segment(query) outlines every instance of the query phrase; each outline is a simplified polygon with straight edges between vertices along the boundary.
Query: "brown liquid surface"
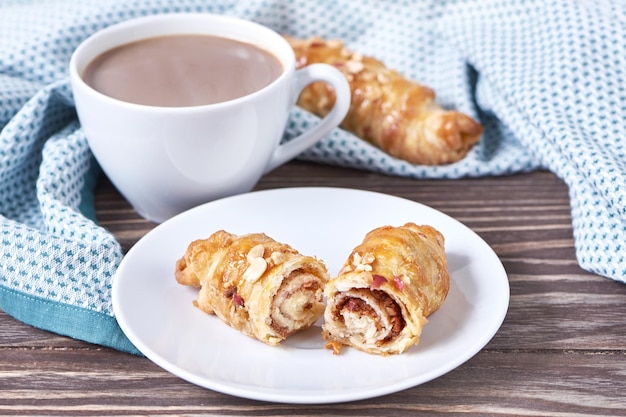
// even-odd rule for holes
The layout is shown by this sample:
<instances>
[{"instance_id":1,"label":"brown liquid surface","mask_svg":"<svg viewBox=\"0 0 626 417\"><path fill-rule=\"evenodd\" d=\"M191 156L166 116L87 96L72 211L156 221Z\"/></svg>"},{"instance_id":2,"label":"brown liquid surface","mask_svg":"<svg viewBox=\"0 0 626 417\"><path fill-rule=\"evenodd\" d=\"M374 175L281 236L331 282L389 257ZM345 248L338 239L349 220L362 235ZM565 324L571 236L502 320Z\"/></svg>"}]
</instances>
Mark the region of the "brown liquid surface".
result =
<instances>
[{"instance_id":1,"label":"brown liquid surface","mask_svg":"<svg viewBox=\"0 0 626 417\"><path fill-rule=\"evenodd\" d=\"M87 67L83 75L84 81L94 89L108 96L127 102L152 106L179 107L203 105L227 101L247 95L263 88L279 77L283 69L278 59L268 52L250 44L216 36L204 35L175 35L151 38L123 45L105 52L94 59Z\"/></svg>"}]
</instances>

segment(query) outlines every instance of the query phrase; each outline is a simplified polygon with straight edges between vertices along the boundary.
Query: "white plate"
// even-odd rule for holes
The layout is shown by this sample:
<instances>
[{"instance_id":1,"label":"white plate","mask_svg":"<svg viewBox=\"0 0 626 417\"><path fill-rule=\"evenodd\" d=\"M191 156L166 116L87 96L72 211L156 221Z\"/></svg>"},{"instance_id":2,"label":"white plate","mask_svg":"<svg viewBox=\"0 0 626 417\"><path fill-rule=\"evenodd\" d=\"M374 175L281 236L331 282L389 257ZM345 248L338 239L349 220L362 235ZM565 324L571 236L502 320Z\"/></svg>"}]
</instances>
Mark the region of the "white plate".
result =
<instances>
[{"instance_id":1,"label":"white plate","mask_svg":"<svg viewBox=\"0 0 626 417\"><path fill-rule=\"evenodd\" d=\"M113 281L113 307L122 330L143 354L162 368L194 384L217 391L246 398L285 403L334 403L374 397L413 387L445 374L469 359L488 343L499 328L508 310L509 290L507 275L499 259L488 245L470 229L445 214L415 202L383 194L342 188L287 188L250 193L215 201L190 210L159 225L136 243L121 262ZM325 349L317 325L310 331L289 338L278 347L271 347L233 330L218 319L191 306L198 290L176 284L173 267L192 240L207 237L220 228L238 234L263 232L275 239L289 244L304 254L317 256L325 261L332 276L337 273L347 256L369 230L382 225L400 225L409 221L432 225L443 233L452 281L449 294L440 310L432 315L423 330L421 342L401 355L382 357L347 348L338 356Z\"/></svg>"}]
</instances>

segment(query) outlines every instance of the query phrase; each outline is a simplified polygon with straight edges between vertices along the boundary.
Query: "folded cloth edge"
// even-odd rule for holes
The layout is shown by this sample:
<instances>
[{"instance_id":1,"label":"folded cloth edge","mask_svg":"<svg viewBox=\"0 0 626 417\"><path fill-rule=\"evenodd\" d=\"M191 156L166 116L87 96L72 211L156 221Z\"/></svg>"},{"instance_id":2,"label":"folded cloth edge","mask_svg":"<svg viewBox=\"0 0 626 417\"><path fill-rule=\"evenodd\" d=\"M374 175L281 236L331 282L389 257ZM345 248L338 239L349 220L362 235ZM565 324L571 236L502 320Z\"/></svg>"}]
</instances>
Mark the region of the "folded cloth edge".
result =
<instances>
[{"instance_id":1,"label":"folded cloth edge","mask_svg":"<svg viewBox=\"0 0 626 417\"><path fill-rule=\"evenodd\" d=\"M114 317L68 304L57 302L23 293L0 286L0 308L5 312L16 319L37 328L58 334L75 338L76 333L80 333L81 340L91 343L112 348L137 355L141 355L140 351L129 341L122 331ZM50 320L50 317L55 317L55 320ZM85 323L92 323L87 327Z\"/></svg>"}]
</instances>

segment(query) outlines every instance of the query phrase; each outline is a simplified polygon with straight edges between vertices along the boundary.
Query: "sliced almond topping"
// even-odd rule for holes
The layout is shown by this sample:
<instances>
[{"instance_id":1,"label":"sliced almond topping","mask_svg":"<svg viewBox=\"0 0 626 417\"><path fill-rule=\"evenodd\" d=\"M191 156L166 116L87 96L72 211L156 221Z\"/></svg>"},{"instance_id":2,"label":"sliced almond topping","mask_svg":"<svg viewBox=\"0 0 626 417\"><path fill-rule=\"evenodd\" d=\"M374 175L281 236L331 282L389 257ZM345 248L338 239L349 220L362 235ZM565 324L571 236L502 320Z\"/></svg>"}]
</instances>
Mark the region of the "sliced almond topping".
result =
<instances>
[{"instance_id":1,"label":"sliced almond topping","mask_svg":"<svg viewBox=\"0 0 626 417\"><path fill-rule=\"evenodd\" d=\"M281 252L272 252L270 259L273 261L274 265L278 265L284 262L286 257L285 258L285 254Z\"/></svg>"},{"instance_id":2,"label":"sliced almond topping","mask_svg":"<svg viewBox=\"0 0 626 417\"><path fill-rule=\"evenodd\" d=\"M374 255L371 253L366 253L362 258L362 263L367 264L371 264L375 259Z\"/></svg>"},{"instance_id":3,"label":"sliced almond topping","mask_svg":"<svg viewBox=\"0 0 626 417\"><path fill-rule=\"evenodd\" d=\"M267 263L264 258L258 257L251 260L249 267L246 270L243 275L243 279L250 282L256 282L263 275L267 268Z\"/></svg>"},{"instance_id":4,"label":"sliced almond topping","mask_svg":"<svg viewBox=\"0 0 626 417\"><path fill-rule=\"evenodd\" d=\"M375 258L372 253L368 253L362 256L358 253L354 253L353 258L353 263L356 271L366 271L371 272L372 268L371 264Z\"/></svg>"},{"instance_id":5,"label":"sliced almond topping","mask_svg":"<svg viewBox=\"0 0 626 417\"><path fill-rule=\"evenodd\" d=\"M352 74L357 74L363 70L364 69L364 65L362 62L358 61L351 60L346 63L346 65L347 71Z\"/></svg>"},{"instance_id":6,"label":"sliced almond topping","mask_svg":"<svg viewBox=\"0 0 626 417\"><path fill-rule=\"evenodd\" d=\"M257 258L262 258L265 250L264 246L261 244L259 244L250 249L250 250L247 255L247 260L250 262Z\"/></svg>"},{"instance_id":7,"label":"sliced almond topping","mask_svg":"<svg viewBox=\"0 0 626 417\"><path fill-rule=\"evenodd\" d=\"M352 271L352 267L348 264L346 264L339 272L339 274L347 273Z\"/></svg>"}]
</instances>

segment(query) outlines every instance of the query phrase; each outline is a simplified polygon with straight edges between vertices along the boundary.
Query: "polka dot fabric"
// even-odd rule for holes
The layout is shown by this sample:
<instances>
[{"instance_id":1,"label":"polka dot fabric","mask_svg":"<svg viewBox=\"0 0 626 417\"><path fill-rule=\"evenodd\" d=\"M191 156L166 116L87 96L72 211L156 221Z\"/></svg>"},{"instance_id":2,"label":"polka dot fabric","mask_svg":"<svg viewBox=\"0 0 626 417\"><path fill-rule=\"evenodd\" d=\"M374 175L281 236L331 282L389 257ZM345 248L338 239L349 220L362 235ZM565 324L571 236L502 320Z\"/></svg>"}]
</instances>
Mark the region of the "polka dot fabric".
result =
<instances>
[{"instance_id":1,"label":"polka dot fabric","mask_svg":"<svg viewBox=\"0 0 626 417\"><path fill-rule=\"evenodd\" d=\"M280 32L303 37L315 35L342 39L351 49L377 57L400 72L435 89L439 104L468 113L482 122L486 130L479 144L461 162L441 167L417 166L395 159L339 128L301 155L302 159L330 164L412 178L453 178L504 174L548 168L569 185L578 260L582 268L626 283L626 261L622 255L626 237L625 153L626 121L626 7L618 2L477 0L473 1L415 0L316 1L300 0L106 0L43 0L35 3L9 0L0 5L0 250L0 307L21 320L48 330L127 351L135 351L116 325L110 299L111 279L123 255L116 239L93 220L93 185L99 173L75 115L67 71L70 55L83 38L113 23L148 14L186 12L212 12L254 20ZM314 116L294 108L283 140L288 140L318 120Z\"/></svg>"}]
</instances>

